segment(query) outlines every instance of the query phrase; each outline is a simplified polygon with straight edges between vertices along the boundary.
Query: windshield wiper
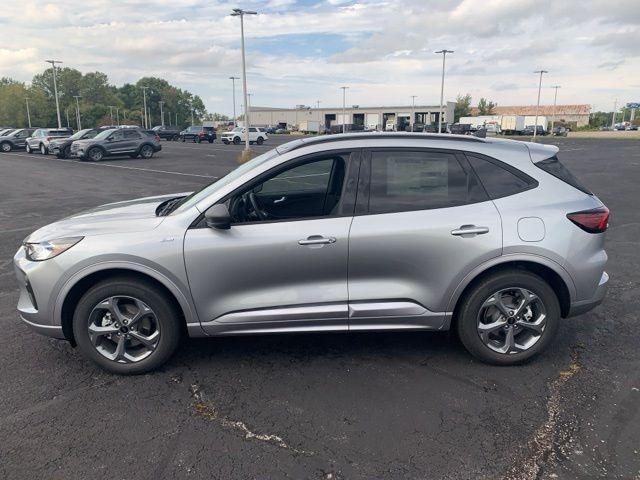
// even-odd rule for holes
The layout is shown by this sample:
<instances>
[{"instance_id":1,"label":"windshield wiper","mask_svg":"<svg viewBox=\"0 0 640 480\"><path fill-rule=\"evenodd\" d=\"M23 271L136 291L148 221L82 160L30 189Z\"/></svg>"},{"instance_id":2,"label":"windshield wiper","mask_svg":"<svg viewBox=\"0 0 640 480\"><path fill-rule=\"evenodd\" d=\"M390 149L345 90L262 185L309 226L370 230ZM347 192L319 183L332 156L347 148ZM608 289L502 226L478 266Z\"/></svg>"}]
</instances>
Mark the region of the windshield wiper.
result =
<instances>
[{"instance_id":1,"label":"windshield wiper","mask_svg":"<svg viewBox=\"0 0 640 480\"><path fill-rule=\"evenodd\" d=\"M175 207L179 204L184 197L177 197L168 200L160 204L156 210L156 216L165 216L171 213Z\"/></svg>"}]
</instances>

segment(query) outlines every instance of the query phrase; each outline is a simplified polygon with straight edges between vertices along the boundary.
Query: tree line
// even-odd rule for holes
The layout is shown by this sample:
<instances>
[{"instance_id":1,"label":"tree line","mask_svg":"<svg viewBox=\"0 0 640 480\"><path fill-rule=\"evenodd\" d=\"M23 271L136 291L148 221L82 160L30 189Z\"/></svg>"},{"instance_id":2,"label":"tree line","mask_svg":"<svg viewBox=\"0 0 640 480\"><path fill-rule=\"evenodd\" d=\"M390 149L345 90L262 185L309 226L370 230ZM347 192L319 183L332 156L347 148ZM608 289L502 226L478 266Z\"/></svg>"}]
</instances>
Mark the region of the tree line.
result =
<instances>
[{"instance_id":1,"label":"tree line","mask_svg":"<svg viewBox=\"0 0 640 480\"><path fill-rule=\"evenodd\" d=\"M166 80L155 77L144 77L133 83L127 83L119 87L110 84L108 76L101 72L84 73L72 68L56 68L56 82L59 100L62 125L77 129L75 96L79 96L78 103L81 116L81 126L85 128L117 124L143 125L143 87L148 87L146 91L146 104L152 126L161 125L160 102L164 102L162 107L165 125L173 125L183 128L191 124L193 115L194 124L210 118L227 119L224 115L208 114L201 98L187 91L171 85ZM57 127L57 118L54 94L53 71L51 67L35 75L30 84L9 78L0 78L0 126L15 127L28 127L27 108L28 103L32 127Z\"/></svg>"}]
</instances>

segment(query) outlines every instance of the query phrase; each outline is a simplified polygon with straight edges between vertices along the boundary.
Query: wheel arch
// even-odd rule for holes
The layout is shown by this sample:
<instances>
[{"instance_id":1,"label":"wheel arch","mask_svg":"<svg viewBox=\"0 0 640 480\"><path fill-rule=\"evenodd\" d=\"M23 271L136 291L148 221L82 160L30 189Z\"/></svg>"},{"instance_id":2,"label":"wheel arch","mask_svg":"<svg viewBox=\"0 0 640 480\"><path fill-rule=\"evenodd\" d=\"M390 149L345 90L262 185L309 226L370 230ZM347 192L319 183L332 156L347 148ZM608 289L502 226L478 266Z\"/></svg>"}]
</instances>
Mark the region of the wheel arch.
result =
<instances>
[{"instance_id":1,"label":"wheel arch","mask_svg":"<svg viewBox=\"0 0 640 480\"><path fill-rule=\"evenodd\" d=\"M544 257L528 256L504 256L482 265L473 270L463 279L455 290L450 299L447 311L452 312L452 325L456 322L458 311L465 297L474 287L478 283L488 276L506 270L522 270L536 274L548 283L555 293L560 303L561 315L565 319L569 314L571 299L575 294L575 286L569 274L558 264Z\"/></svg>"},{"instance_id":2,"label":"wheel arch","mask_svg":"<svg viewBox=\"0 0 640 480\"><path fill-rule=\"evenodd\" d=\"M59 318L65 338L75 345L72 325L73 315L76 307L83 294L96 283L112 278L126 276L150 284L162 291L180 314L181 323L190 336L201 335L201 327L185 295L167 278L142 266L130 265L112 265L90 270L67 283L58 296L55 316Z\"/></svg>"}]
</instances>

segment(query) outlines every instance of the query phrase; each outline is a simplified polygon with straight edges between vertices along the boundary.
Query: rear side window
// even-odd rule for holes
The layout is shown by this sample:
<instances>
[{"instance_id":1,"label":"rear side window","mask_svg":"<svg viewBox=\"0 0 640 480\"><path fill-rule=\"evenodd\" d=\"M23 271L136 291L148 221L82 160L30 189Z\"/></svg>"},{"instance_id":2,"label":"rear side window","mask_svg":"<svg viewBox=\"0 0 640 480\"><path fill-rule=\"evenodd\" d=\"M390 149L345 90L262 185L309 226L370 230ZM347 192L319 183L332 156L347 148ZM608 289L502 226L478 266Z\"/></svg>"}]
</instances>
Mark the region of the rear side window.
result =
<instances>
[{"instance_id":1,"label":"rear side window","mask_svg":"<svg viewBox=\"0 0 640 480\"><path fill-rule=\"evenodd\" d=\"M453 153L430 151L374 151L371 155L371 170L369 204L369 214L433 209L451 207L486 200L486 195L482 192L474 176L464 170Z\"/></svg>"},{"instance_id":2,"label":"rear side window","mask_svg":"<svg viewBox=\"0 0 640 480\"><path fill-rule=\"evenodd\" d=\"M505 165L501 162L474 155L466 155L472 167L482 183L491 199L495 199L515 194L537 186L537 182L525 174Z\"/></svg>"},{"instance_id":3,"label":"rear side window","mask_svg":"<svg viewBox=\"0 0 640 480\"><path fill-rule=\"evenodd\" d=\"M133 130L126 130L124 133L124 138L140 138L140 136L138 132Z\"/></svg>"},{"instance_id":4,"label":"rear side window","mask_svg":"<svg viewBox=\"0 0 640 480\"><path fill-rule=\"evenodd\" d=\"M557 156L554 156L536 163L535 165L550 174L579 190L587 194L592 195L592 192L577 179L558 159Z\"/></svg>"}]
</instances>

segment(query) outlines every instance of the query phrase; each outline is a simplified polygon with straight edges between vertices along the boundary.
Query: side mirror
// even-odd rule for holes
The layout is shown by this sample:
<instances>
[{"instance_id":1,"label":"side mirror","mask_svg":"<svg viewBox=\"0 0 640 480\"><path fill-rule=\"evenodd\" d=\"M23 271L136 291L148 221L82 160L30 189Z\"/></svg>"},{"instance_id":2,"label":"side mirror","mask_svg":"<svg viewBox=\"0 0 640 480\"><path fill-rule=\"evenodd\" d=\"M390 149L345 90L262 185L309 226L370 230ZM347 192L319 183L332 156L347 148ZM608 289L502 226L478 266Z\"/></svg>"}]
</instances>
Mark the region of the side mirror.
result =
<instances>
[{"instance_id":1,"label":"side mirror","mask_svg":"<svg viewBox=\"0 0 640 480\"><path fill-rule=\"evenodd\" d=\"M217 204L208 209L205 213L205 220L207 227L211 228L222 229L230 229L231 225L231 217L228 209L225 204Z\"/></svg>"}]
</instances>

